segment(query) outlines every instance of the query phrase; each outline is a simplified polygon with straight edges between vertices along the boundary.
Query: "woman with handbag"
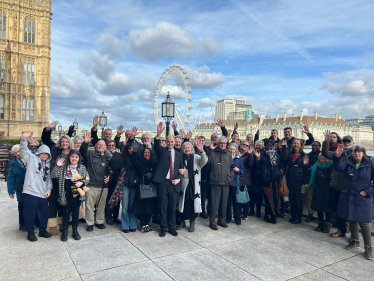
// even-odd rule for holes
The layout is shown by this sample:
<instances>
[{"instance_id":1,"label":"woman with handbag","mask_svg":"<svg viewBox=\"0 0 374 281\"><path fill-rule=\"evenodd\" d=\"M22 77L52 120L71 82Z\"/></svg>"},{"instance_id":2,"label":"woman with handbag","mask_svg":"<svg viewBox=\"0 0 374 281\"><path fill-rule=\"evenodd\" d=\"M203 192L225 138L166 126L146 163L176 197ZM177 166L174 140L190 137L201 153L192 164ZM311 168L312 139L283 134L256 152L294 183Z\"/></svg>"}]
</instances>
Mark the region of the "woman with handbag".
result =
<instances>
[{"instance_id":1,"label":"woman with handbag","mask_svg":"<svg viewBox=\"0 0 374 281\"><path fill-rule=\"evenodd\" d=\"M200 137L196 136L194 143L198 151L195 151L194 146L189 142L183 143L181 150L183 157L183 161L184 169L180 169L178 173L183 174L182 185L182 196L179 197L178 214L180 218L180 222L176 229L178 230L186 226L185 220L190 220L189 232L194 232L195 228L195 220L202 211L200 193L201 195L201 168L208 162L208 158L203 148L203 144Z\"/></svg>"},{"instance_id":2,"label":"woman with handbag","mask_svg":"<svg viewBox=\"0 0 374 281\"><path fill-rule=\"evenodd\" d=\"M152 177L157 167L157 163L151 152L150 148L145 148L141 152L140 157L137 157L137 153L133 152L131 155L131 163L137 172L138 180L139 178L134 199L131 210L132 213L138 215L140 222L141 231L145 234L154 230L149 226L151 218L153 214L157 213L157 190L156 185L152 183ZM148 190L147 194L141 191ZM147 195L148 199L144 199Z\"/></svg>"},{"instance_id":3,"label":"woman with handbag","mask_svg":"<svg viewBox=\"0 0 374 281\"><path fill-rule=\"evenodd\" d=\"M301 218L303 209L302 195L302 191L303 187L308 184L308 158L307 154L303 151L304 147L304 142L300 139L295 138L292 143L291 151L288 151L287 146L287 140L283 140L282 145L282 158L287 164L287 170L286 174L287 184L289 191L289 199L291 211L291 219L288 221L293 224L298 224L302 222Z\"/></svg>"},{"instance_id":4,"label":"woman with handbag","mask_svg":"<svg viewBox=\"0 0 374 281\"><path fill-rule=\"evenodd\" d=\"M234 164L232 168L234 171L234 176L233 181L229 188L229 197L227 203L226 219L226 223L230 223L232 219L232 212L231 205L233 208L234 220L237 225L241 225L241 218L240 214L241 204L237 203L236 196L238 189L240 189L240 175L243 175L244 171L244 168L242 160L239 156L239 152L238 147L236 143L230 143L228 149L232 156Z\"/></svg>"},{"instance_id":5,"label":"woman with handbag","mask_svg":"<svg viewBox=\"0 0 374 281\"><path fill-rule=\"evenodd\" d=\"M256 161L255 165L260 179L260 183L263 189L263 193L265 201L265 212L264 219L266 222L276 224L276 214L278 214L278 207L277 190L279 183L279 179L282 177L284 168L284 163L278 151L274 149L274 141L271 139L264 139L264 149L260 152L253 152L256 157ZM269 214L271 218L269 220Z\"/></svg>"}]
</instances>

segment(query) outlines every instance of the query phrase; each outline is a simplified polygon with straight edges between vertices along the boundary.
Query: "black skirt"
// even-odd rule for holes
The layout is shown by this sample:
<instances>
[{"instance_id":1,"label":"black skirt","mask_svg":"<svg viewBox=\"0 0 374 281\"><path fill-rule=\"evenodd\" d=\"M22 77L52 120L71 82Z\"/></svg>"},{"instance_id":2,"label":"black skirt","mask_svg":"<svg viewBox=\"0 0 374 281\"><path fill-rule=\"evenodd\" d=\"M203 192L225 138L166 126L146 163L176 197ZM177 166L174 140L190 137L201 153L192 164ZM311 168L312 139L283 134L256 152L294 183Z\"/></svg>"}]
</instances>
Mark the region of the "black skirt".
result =
<instances>
[{"instance_id":1,"label":"black skirt","mask_svg":"<svg viewBox=\"0 0 374 281\"><path fill-rule=\"evenodd\" d=\"M185 200L184 205L184 209L181 217L182 217L183 220L192 220L197 218L198 217L198 213L195 213L194 210L194 200Z\"/></svg>"},{"instance_id":2,"label":"black skirt","mask_svg":"<svg viewBox=\"0 0 374 281\"><path fill-rule=\"evenodd\" d=\"M139 186L136 187L136 192L134 200L132 206L131 212L134 214L140 215L141 214L145 214L149 215L156 214L158 211L157 198L141 200L137 199L139 198Z\"/></svg>"}]
</instances>

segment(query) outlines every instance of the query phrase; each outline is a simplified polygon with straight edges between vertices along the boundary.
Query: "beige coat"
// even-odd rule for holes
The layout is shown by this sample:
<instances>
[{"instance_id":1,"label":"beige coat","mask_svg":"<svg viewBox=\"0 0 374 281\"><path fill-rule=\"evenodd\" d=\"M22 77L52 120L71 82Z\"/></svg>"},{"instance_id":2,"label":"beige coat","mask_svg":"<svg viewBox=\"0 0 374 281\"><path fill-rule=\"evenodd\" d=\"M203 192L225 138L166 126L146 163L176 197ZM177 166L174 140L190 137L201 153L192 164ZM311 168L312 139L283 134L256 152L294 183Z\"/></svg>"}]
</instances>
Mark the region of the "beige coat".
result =
<instances>
[{"instance_id":1,"label":"beige coat","mask_svg":"<svg viewBox=\"0 0 374 281\"><path fill-rule=\"evenodd\" d=\"M200 213L202 212L201 203L201 168L207 163L208 159L208 158L205 152L204 151L198 154L194 154L194 156L193 171L198 170L198 173L194 175L194 180L195 186L193 187L194 189L194 194L199 194L200 196L195 198L194 201L194 212L196 213ZM188 171L184 176L182 180L182 184L181 186L183 195L179 197L179 203L178 210L182 213L184 209L185 194L187 187L189 183L189 178Z\"/></svg>"}]
</instances>

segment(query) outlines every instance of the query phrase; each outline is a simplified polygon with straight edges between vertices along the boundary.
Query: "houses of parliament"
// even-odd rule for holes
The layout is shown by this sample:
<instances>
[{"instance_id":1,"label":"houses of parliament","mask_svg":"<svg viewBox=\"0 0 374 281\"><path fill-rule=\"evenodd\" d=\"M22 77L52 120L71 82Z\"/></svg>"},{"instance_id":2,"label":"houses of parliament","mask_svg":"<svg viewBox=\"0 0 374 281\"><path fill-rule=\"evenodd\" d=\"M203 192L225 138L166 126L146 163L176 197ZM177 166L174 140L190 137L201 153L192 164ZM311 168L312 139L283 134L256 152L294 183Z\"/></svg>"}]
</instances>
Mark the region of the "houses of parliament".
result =
<instances>
[{"instance_id":1,"label":"houses of parliament","mask_svg":"<svg viewBox=\"0 0 374 281\"><path fill-rule=\"evenodd\" d=\"M51 39L51 23L52 17L51 8L52 0L9 0L5 1L0 1L0 139L5 139L18 138L24 129L33 131L35 136L40 136L42 128L48 125L49 117L50 83Z\"/></svg>"}]
</instances>

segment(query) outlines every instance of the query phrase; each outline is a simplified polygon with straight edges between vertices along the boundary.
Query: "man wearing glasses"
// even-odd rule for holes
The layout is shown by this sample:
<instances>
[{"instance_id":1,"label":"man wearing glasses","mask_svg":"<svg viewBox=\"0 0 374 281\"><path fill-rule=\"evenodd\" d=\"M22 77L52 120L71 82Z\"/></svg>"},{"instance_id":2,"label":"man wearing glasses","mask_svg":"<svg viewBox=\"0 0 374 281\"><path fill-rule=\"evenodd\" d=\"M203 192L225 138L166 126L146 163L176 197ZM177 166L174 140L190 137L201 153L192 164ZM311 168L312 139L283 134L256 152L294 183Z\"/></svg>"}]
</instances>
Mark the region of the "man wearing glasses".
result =
<instances>
[{"instance_id":1,"label":"man wearing glasses","mask_svg":"<svg viewBox=\"0 0 374 281\"><path fill-rule=\"evenodd\" d=\"M332 191L334 204L334 209L337 210L341 189L343 188L345 180L345 174L333 170L331 176L330 186L332 187ZM341 163L348 162L348 157L352 155L352 148L354 144L352 136L348 135L342 138L343 146L343 152L341 156ZM322 146L322 156L323 156L329 159L333 159L336 151L329 151L330 141L330 131L328 130L324 133L325 137ZM346 224L346 220L338 216L336 216L338 231L329 235L333 238L346 237L347 231Z\"/></svg>"},{"instance_id":2,"label":"man wearing glasses","mask_svg":"<svg viewBox=\"0 0 374 281\"><path fill-rule=\"evenodd\" d=\"M226 148L227 146L227 138L223 136L218 139L217 146L213 146L215 142L211 141L208 153L209 163L211 165L210 178L209 178L211 194L210 201L210 215L209 213L210 228L214 230L219 230L217 224L225 228L229 227L224 220L226 213L228 196L229 192L229 187L233 180L234 174L233 170L234 166L233 160L231 155ZM215 222L218 215L218 223Z\"/></svg>"}]
</instances>

